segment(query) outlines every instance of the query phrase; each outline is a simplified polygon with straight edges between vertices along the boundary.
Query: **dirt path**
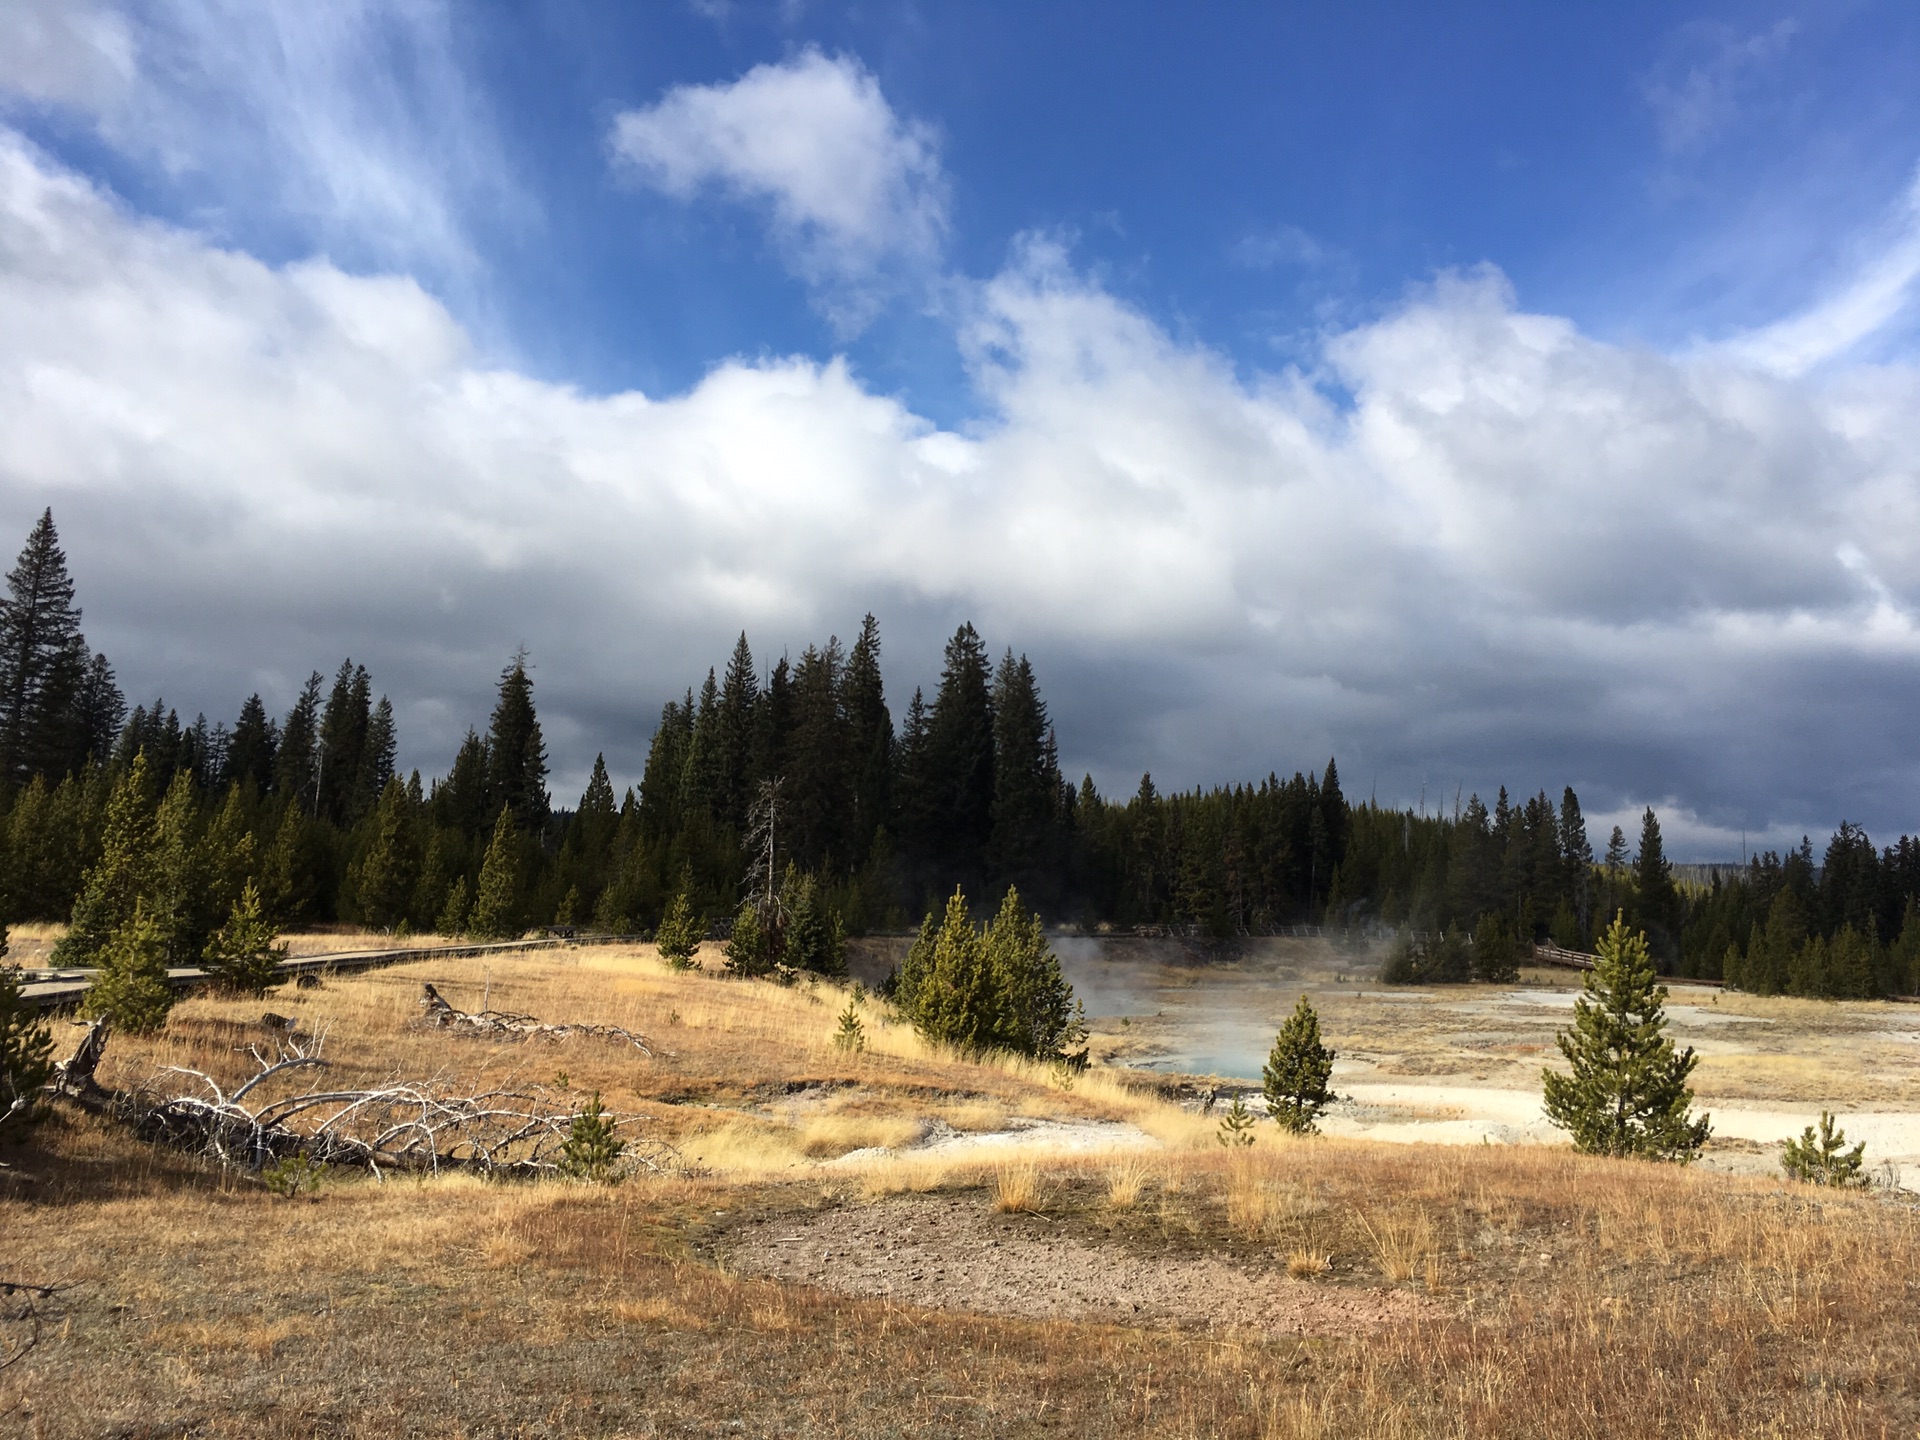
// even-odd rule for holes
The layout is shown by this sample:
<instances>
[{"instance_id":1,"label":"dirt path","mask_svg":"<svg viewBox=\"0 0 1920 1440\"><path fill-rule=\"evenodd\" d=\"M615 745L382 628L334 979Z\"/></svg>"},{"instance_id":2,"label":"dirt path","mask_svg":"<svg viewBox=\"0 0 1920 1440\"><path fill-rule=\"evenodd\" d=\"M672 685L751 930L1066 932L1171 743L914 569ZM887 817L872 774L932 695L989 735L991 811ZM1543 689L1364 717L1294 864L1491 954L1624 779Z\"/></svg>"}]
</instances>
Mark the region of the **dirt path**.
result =
<instances>
[{"instance_id":1,"label":"dirt path","mask_svg":"<svg viewBox=\"0 0 1920 1440\"><path fill-rule=\"evenodd\" d=\"M1291 1279L1282 1270L1252 1271L1216 1259L1143 1256L1059 1237L1042 1217L994 1215L977 1194L887 1200L867 1207L828 1210L756 1224L743 1232L727 1259L737 1271L859 1295L891 1298L918 1305L1038 1318L1130 1324L1152 1321L1316 1335L1365 1333L1382 1325L1443 1316L1442 1306L1410 1291L1321 1284Z\"/></svg>"}]
</instances>

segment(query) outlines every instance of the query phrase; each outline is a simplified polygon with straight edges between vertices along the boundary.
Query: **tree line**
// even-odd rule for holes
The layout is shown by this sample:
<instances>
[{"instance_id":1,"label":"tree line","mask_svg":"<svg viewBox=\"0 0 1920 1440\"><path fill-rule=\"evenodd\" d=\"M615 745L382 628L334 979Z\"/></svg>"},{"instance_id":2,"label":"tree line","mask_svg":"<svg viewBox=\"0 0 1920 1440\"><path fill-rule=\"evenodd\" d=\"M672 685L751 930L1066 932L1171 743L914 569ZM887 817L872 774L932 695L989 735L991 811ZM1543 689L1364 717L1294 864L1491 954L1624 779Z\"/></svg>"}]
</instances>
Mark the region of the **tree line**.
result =
<instances>
[{"instance_id":1,"label":"tree line","mask_svg":"<svg viewBox=\"0 0 1920 1440\"><path fill-rule=\"evenodd\" d=\"M678 903L680 926L728 928L743 913L805 916L805 954L837 955L837 935L907 929L961 888L992 915L1011 890L1053 922L1159 927L1222 940L1305 924L1402 930L1402 979L1495 977L1534 939L1585 951L1618 913L1644 932L1662 973L1719 978L1752 990L1838 995L1913 991L1920 980L1920 843L1906 837L1884 850L1844 823L1816 866L1810 843L1699 887L1675 882L1651 808L1633 848L1617 826L1596 855L1575 790L1456 803L1451 814L1349 802L1334 761L1291 777L1162 794L1148 775L1124 798L1063 779L1054 727L1033 664L1007 648L997 661L971 623L947 641L933 694L914 691L897 725L883 683L880 627L867 615L849 648L834 637L763 667L743 634L725 662L662 709L638 784L617 792L602 757L574 806L555 809L528 657L506 661L486 728L471 728L438 778L398 774L395 711L353 660L312 675L281 717L250 694L229 724L183 719L160 698L128 708L105 656L89 651L50 511L34 527L0 597L0 921L71 921L62 959L87 962L137 902L159 919L168 963L195 964L251 883L266 922L284 929L327 922L491 937L552 924L651 934ZM94 902L108 874L112 904Z\"/></svg>"}]
</instances>

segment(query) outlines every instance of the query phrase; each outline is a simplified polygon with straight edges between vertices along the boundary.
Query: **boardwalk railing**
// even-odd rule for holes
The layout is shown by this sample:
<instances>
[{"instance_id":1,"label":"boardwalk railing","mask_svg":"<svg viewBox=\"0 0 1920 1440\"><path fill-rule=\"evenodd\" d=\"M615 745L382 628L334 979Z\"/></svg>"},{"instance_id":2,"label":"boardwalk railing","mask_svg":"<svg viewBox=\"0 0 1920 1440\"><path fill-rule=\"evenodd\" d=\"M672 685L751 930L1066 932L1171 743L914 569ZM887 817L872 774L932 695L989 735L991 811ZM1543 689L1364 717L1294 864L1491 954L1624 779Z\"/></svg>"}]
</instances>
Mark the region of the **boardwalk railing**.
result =
<instances>
[{"instance_id":1,"label":"boardwalk railing","mask_svg":"<svg viewBox=\"0 0 1920 1440\"><path fill-rule=\"evenodd\" d=\"M415 961L457 958L633 942L637 937L622 935L563 935L498 942L439 945L311 954L291 957L276 967L280 976L299 982L302 977L366 970ZM90 968L25 968L21 976L23 1000L44 1010L76 1003L91 986L97 970ZM212 983L212 976L197 967L173 968L167 972L168 983L174 990L192 990Z\"/></svg>"}]
</instances>

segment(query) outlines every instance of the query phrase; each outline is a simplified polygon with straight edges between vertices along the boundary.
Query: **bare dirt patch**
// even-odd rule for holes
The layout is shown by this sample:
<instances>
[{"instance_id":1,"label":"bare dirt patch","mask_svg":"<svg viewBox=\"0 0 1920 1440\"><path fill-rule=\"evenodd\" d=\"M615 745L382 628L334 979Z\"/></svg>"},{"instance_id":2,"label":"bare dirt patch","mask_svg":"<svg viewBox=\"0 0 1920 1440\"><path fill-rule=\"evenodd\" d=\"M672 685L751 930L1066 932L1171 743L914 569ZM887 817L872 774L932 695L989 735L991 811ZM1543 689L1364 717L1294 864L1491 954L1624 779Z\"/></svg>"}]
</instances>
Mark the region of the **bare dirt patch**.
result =
<instances>
[{"instance_id":1,"label":"bare dirt patch","mask_svg":"<svg viewBox=\"0 0 1920 1440\"><path fill-rule=\"evenodd\" d=\"M1269 1265L1240 1265L1209 1257L1155 1256L1088 1244L1060 1235L1049 1220L1039 1215L993 1215L977 1193L892 1200L866 1207L832 1209L758 1222L744 1230L727 1257L730 1267L743 1273L929 1307L1041 1319L1136 1324L1152 1321L1219 1329L1250 1329L1268 1334L1363 1335L1389 1324L1444 1317L1445 1309L1430 1298L1406 1290L1317 1284L1288 1277L1282 1256Z\"/></svg>"}]
</instances>

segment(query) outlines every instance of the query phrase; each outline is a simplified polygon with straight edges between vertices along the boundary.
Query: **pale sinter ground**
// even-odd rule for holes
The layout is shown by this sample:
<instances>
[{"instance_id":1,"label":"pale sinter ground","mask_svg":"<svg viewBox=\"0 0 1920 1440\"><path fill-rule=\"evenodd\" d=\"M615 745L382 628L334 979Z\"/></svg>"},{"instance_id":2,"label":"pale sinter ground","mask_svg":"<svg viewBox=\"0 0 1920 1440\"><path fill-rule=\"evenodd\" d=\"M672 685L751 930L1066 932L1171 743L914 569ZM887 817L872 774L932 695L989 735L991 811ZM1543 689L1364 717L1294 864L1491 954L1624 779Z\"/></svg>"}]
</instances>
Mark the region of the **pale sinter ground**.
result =
<instances>
[{"instance_id":1,"label":"pale sinter ground","mask_svg":"<svg viewBox=\"0 0 1920 1440\"><path fill-rule=\"evenodd\" d=\"M1553 1039L1569 1023L1581 976L1569 971L1528 969L1519 985L1398 987L1376 982L1377 957L1319 940L1269 939L1247 942L1230 955L1204 956L1167 943L1067 938L1054 942L1089 1012L1096 1060L1254 1086L1277 1029L1303 993L1319 1011L1325 1041L1338 1052L1333 1086L1342 1098L1321 1122L1325 1133L1377 1139L1478 1144L1564 1143L1539 1106L1541 1067L1562 1064ZM1780 1142L1829 1109L1838 1115L1850 1140L1865 1140L1869 1164L1893 1163L1908 1188L1920 1188L1920 1006L1889 1002L1837 1002L1755 997L1675 981L1669 987L1670 1034L1702 1056L1693 1081L1699 1107L1712 1113L1714 1134L1703 1163L1750 1173L1777 1173Z\"/></svg>"}]
</instances>

